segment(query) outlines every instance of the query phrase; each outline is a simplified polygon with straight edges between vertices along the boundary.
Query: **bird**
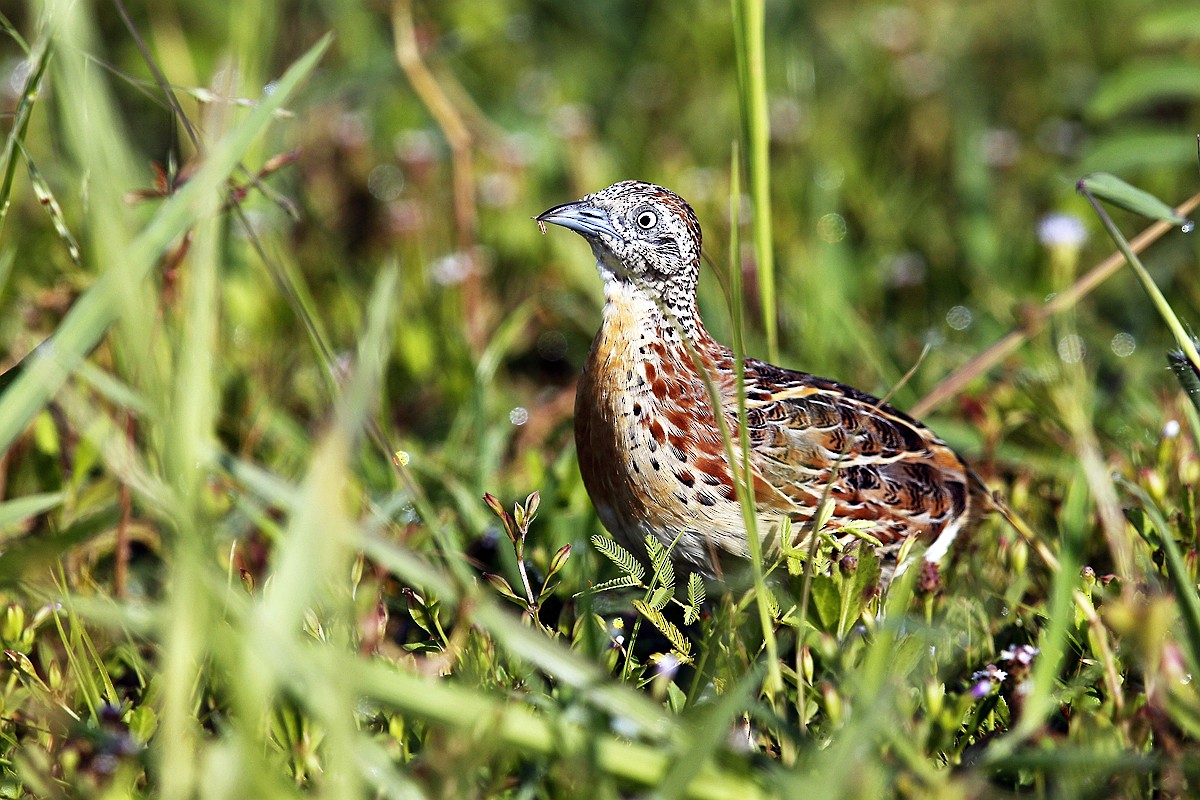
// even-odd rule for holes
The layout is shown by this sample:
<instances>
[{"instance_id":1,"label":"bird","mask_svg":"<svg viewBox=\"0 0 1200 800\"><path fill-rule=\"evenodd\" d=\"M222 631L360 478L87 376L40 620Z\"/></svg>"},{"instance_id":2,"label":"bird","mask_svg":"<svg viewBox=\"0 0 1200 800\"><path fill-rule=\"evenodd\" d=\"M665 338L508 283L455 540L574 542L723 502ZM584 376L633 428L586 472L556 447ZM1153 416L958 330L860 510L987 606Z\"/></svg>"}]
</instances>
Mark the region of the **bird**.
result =
<instances>
[{"instance_id":1,"label":"bird","mask_svg":"<svg viewBox=\"0 0 1200 800\"><path fill-rule=\"evenodd\" d=\"M736 354L709 335L696 306L703 234L695 211L679 194L654 184L628 179L534 217L544 235L546 222L580 233L590 246L605 288L602 319L576 387L574 429L580 475L601 522L617 542L644 557L646 536L653 536L671 555L674 564L712 579L750 556L749 539L721 424L739 441ZM818 522L846 543L864 534L877 542L885 565L910 537L926 543L925 566L938 565L958 535L971 527L986 505L985 487L959 456L925 425L877 397L838 382L746 357L742 362L749 474L757 533L771 553L783 530L790 531L798 545Z\"/></svg>"}]
</instances>

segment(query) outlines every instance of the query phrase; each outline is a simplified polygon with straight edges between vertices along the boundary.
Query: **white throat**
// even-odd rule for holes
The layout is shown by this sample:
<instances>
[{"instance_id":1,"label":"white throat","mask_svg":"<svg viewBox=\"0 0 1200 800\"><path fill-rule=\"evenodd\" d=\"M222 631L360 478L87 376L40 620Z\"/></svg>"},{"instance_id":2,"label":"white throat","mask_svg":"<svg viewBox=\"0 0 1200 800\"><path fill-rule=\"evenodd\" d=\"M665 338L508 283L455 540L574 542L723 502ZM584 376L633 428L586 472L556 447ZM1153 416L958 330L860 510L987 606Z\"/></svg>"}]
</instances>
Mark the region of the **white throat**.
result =
<instances>
[{"instance_id":1,"label":"white throat","mask_svg":"<svg viewBox=\"0 0 1200 800\"><path fill-rule=\"evenodd\" d=\"M620 280L610 273L606 274L603 264L597 264L604 281L605 306L604 311L604 321L606 325L616 324L623 328L636 327L639 338L649 341L681 342L681 334L695 342L698 332L695 314L679 314L663 303L662 299L646 287L638 286L626 280Z\"/></svg>"}]
</instances>

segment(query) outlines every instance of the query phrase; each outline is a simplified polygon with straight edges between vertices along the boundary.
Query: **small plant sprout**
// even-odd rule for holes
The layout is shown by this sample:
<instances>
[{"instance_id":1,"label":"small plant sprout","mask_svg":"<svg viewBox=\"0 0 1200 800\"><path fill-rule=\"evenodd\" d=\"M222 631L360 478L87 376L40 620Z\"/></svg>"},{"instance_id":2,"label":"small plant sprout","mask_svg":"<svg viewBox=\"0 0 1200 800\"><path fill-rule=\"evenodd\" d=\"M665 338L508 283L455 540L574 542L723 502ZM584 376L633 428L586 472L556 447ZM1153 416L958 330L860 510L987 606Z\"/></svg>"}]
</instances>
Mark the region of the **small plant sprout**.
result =
<instances>
[{"instance_id":1,"label":"small plant sprout","mask_svg":"<svg viewBox=\"0 0 1200 800\"><path fill-rule=\"evenodd\" d=\"M544 631L553 635L554 631L541 622L538 612L545 599L553 593L557 585L553 580L567 563L571 553L571 544L562 545L551 558L545 577L538 592L533 590L525 560L525 545L529 527L536 518L540 502L540 493L534 490L527 498L524 504L514 503L513 513L509 514L497 498L489 493L484 495L484 501L500 520L507 536L513 546L522 585L524 596L517 594L505 578L497 574L487 573L484 577L501 595L525 609L527 618Z\"/></svg>"}]
</instances>

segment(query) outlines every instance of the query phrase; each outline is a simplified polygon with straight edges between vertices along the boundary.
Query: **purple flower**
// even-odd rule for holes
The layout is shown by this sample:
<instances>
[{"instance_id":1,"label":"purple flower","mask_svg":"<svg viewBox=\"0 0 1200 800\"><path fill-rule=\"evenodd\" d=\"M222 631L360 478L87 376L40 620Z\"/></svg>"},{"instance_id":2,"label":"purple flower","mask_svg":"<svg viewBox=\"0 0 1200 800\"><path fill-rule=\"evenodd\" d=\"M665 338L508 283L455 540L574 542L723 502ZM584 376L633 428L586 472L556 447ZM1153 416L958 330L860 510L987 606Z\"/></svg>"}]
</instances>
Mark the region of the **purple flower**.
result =
<instances>
[{"instance_id":1,"label":"purple flower","mask_svg":"<svg viewBox=\"0 0 1200 800\"><path fill-rule=\"evenodd\" d=\"M1036 647L1027 644L1004 650L1000 653L1000 660L1018 666L1027 667L1032 664L1034 658L1038 655L1039 651Z\"/></svg>"},{"instance_id":2,"label":"purple flower","mask_svg":"<svg viewBox=\"0 0 1200 800\"><path fill-rule=\"evenodd\" d=\"M1008 677L1008 673L989 663L984 669L975 672L971 677L973 684L969 692L975 699L980 699L990 694L993 688L1000 685Z\"/></svg>"}]
</instances>

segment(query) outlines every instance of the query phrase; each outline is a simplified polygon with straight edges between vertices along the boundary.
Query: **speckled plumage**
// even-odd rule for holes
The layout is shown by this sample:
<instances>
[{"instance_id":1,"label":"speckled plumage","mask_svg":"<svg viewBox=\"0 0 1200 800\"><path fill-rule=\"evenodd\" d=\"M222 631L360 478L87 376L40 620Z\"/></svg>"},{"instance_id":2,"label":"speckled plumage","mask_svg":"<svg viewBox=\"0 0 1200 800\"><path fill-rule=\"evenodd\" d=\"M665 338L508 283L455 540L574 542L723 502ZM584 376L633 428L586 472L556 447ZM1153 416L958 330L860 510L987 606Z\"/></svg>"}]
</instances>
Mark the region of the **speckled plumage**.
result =
<instances>
[{"instance_id":1,"label":"speckled plumage","mask_svg":"<svg viewBox=\"0 0 1200 800\"><path fill-rule=\"evenodd\" d=\"M590 243L606 287L603 320L580 379L576 399L575 433L582 477L603 524L623 544L640 552L645 534L655 535L683 565L713 576L723 559L748 557L747 535L724 447L706 385L684 340L690 343L719 394L722 413L731 431L737 431L737 401L733 353L707 333L695 307L702 232L692 208L678 195L653 184L626 181L543 213L537 220L574 229ZM921 423L876 398L830 380L748 359L744 360L746 405L758 530L768 544L776 540L783 520L791 519L795 536L802 539L823 495L832 500L831 528L855 523L891 551L911 535L932 542L926 558L939 559L961 528L977 516L984 500L979 485L956 454Z\"/></svg>"}]
</instances>

